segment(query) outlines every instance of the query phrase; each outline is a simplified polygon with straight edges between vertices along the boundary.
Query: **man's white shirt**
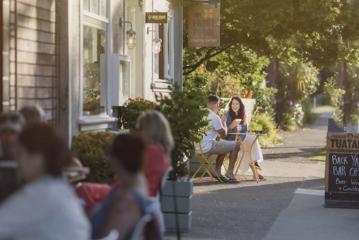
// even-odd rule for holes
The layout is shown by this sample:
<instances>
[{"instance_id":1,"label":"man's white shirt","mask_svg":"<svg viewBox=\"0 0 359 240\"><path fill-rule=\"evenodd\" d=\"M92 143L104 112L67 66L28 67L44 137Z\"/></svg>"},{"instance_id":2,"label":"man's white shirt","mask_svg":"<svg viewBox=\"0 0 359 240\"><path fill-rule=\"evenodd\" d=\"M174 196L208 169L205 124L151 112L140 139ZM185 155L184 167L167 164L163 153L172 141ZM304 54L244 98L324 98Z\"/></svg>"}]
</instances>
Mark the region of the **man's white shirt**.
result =
<instances>
[{"instance_id":1,"label":"man's white shirt","mask_svg":"<svg viewBox=\"0 0 359 240\"><path fill-rule=\"evenodd\" d=\"M218 133L219 132L217 131L222 129L226 131L226 127L224 126L220 117L214 112L210 109L208 109L209 111L208 118L209 122L209 126L210 128L206 134L203 138L201 142L201 147L203 152L207 152L211 150L214 145L215 144Z\"/></svg>"}]
</instances>

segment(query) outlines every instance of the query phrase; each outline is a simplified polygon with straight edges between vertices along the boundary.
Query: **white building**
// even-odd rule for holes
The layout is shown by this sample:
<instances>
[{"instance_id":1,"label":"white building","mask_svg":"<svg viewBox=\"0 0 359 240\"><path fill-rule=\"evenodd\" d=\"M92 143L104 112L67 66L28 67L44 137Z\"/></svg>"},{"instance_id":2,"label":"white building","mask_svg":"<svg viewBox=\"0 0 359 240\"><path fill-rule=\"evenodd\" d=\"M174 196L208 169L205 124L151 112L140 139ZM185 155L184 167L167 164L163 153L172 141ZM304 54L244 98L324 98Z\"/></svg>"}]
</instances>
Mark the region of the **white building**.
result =
<instances>
[{"instance_id":1,"label":"white building","mask_svg":"<svg viewBox=\"0 0 359 240\"><path fill-rule=\"evenodd\" d=\"M106 129L117 121L112 112L112 107L122 105L129 98L137 97L154 100L156 94L168 91L168 87L175 83L182 84L182 1L178 0L19 0L3 0L1 4L1 48L2 56L0 65L2 74L1 89L2 111L15 110L26 104L40 104L46 111L48 120L68 134L69 139L80 131ZM167 13L167 22L162 24L145 22L146 12L158 12ZM136 43L132 48L131 30L136 33Z\"/></svg>"}]
</instances>

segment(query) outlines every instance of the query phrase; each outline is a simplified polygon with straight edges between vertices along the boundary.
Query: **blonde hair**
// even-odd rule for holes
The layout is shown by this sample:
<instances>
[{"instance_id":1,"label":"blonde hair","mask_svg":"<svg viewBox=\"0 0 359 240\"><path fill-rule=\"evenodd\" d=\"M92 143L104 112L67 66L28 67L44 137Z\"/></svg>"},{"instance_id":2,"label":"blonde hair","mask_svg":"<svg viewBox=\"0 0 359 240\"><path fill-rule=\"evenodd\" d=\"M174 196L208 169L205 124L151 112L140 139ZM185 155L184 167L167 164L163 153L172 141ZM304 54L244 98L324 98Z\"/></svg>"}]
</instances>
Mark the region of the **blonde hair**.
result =
<instances>
[{"instance_id":1,"label":"blonde hair","mask_svg":"<svg viewBox=\"0 0 359 240\"><path fill-rule=\"evenodd\" d=\"M162 113L157 111L146 111L140 115L137 121L137 128L145 134L149 141L153 144L161 144L164 148L169 157L174 146L174 142L169 123L168 121Z\"/></svg>"}]
</instances>

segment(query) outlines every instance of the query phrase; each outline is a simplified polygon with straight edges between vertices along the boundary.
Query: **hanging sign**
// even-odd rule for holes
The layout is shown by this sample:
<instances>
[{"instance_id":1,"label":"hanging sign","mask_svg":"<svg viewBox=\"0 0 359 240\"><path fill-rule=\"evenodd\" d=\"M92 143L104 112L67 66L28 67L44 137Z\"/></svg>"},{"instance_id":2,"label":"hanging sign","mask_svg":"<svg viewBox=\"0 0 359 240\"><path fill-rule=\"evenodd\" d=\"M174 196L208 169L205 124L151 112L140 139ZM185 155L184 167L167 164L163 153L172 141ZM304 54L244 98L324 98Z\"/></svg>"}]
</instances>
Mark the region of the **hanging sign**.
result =
<instances>
[{"instance_id":1,"label":"hanging sign","mask_svg":"<svg viewBox=\"0 0 359 240\"><path fill-rule=\"evenodd\" d=\"M359 134L349 133L328 133L327 142L326 176L325 183L326 183L325 194L325 202L327 207L359 207Z\"/></svg>"},{"instance_id":2,"label":"hanging sign","mask_svg":"<svg viewBox=\"0 0 359 240\"><path fill-rule=\"evenodd\" d=\"M146 12L145 19L146 19L146 23L159 23L157 24L163 23L167 23L167 12Z\"/></svg>"},{"instance_id":3,"label":"hanging sign","mask_svg":"<svg viewBox=\"0 0 359 240\"><path fill-rule=\"evenodd\" d=\"M195 3L191 4L188 8L188 47L216 47L220 46L220 4L216 3L212 4L203 2L204 3Z\"/></svg>"}]
</instances>

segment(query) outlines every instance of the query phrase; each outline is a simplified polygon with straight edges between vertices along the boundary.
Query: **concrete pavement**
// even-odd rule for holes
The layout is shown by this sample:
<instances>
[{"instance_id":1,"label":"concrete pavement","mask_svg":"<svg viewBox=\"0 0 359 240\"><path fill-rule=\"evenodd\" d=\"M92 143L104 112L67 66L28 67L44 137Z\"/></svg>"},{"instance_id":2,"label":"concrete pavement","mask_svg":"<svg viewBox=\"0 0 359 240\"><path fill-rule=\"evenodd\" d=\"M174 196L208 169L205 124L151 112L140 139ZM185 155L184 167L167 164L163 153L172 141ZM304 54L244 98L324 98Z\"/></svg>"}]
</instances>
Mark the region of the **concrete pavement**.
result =
<instances>
[{"instance_id":1,"label":"concrete pavement","mask_svg":"<svg viewBox=\"0 0 359 240\"><path fill-rule=\"evenodd\" d=\"M359 239L358 229L359 217L359 210L347 209L331 209L323 207L324 191L322 190L302 189L298 189L289 207L282 212L275 222L264 240L321 240L348 240Z\"/></svg>"}]
</instances>

